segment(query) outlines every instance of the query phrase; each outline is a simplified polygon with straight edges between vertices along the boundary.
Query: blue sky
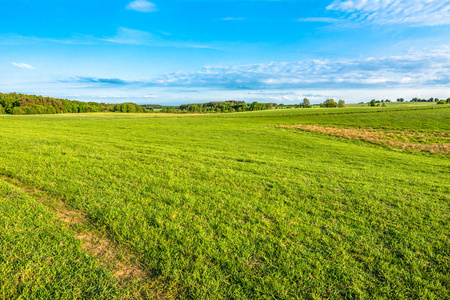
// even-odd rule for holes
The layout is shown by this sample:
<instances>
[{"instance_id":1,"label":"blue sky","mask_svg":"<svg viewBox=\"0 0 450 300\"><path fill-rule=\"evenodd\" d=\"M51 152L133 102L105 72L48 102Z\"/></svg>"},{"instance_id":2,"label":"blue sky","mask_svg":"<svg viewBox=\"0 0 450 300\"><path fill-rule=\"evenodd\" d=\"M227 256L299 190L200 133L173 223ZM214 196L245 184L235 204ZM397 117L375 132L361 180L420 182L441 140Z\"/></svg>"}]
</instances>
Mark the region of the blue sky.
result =
<instances>
[{"instance_id":1,"label":"blue sky","mask_svg":"<svg viewBox=\"0 0 450 300\"><path fill-rule=\"evenodd\" d=\"M175 104L233 99L292 104L308 96L315 104L332 97L354 102L401 97L450 98L450 0L249 0L245 1L167 0L111 0L107 1L87 0L0 0L0 92L20 92L88 101Z\"/></svg>"}]
</instances>

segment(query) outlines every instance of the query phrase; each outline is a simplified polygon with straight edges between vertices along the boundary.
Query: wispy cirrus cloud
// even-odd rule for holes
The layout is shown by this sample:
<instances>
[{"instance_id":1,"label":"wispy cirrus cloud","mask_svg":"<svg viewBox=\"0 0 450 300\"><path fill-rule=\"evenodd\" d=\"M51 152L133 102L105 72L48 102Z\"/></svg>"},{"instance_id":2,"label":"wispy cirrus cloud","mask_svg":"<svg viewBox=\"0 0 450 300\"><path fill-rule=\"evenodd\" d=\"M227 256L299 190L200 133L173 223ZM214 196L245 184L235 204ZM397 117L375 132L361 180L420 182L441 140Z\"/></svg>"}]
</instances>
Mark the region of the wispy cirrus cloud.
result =
<instances>
[{"instance_id":1,"label":"wispy cirrus cloud","mask_svg":"<svg viewBox=\"0 0 450 300\"><path fill-rule=\"evenodd\" d=\"M92 45L98 43L98 39L93 36L87 35L81 35L75 34L70 37L66 38L55 38L32 36L27 36L16 34L0 34L0 45L8 45L12 46L17 45L28 45L40 43L51 43L69 45Z\"/></svg>"},{"instance_id":2,"label":"wispy cirrus cloud","mask_svg":"<svg viewBox=\"0 0 450 300\"><path fill-rule=\"evenodd\" d=\"M95 83L99 84L118 85L126 85L131 84L136 82L126 81L121 79L115 78L106 78L86 77L78 77L74 80L77 82L84 83Z\"/></svg>"},{"instance_id":3,"label":"wispy cirrus cloud","mask_svg":"<svg viewBox=\"0 0 450 300\"><path fill-rule=\"evenodd\" d=\"M12 62L11 64L19 68L31 70L35 69L34 67L28 64L24 63L20 63Z\"/></svg>"},{"instance_id":4,"label":"wispy cirrus cloud","mask_svg":"<svg viewBox=\"0 0 450 300\"><path fill-rule=\"evenodd\" d=\"M153 12L157 11L156 5L153 3L149 1L143 0L136 0L131 2L125 7L129 10L133 10L135 11L148 13L149 12Z\"/></svg>"},{"instance_id":5,"label":"wispy cirrus cloud","mask_svg":"<svg viewBox=\"0 0 450 300\"><path fill-rule=\"evenodd\" d=\"M138 30L122 27L117 30L117 34L115 36L102 38L100 40L102 41L119 44L136 45L149 45L154 39L154 35L148 32L144 31Z\"/></svg>"},{"instance_id":6,"label":"wispy cirrus cloud","mask_svg":"<svg viewBox=\"0 0 450 300\"><path fill-rule=\"evenodd\" d=\"M221 20L226 21L241 21L246 20L246 18L240 17L224 17L226 18L222 18Z\"/></svg>"},{"instance_id":7,"label":"wispy cirrus cloud","mask_svg":"<svg viewBox=\"0 0 450 300\"><path fill-rule=\"evenodd\" d=\"M14 34L0 34L0 45L30 45L42 43L49 43L69 45L96 45L108 43L109 44L116 44L138 46L160 47L177 48L213 49L216 49L210 45L188 41L175 40L170 33L160 31L159 34L123 27L119 27L115 35L99 37L88 35L73 35L72 37L59 39L33 36L25 36Z\"/></svg>"},{"instance_id":8,"label":"wispy cirrus cloud","mask_svg":"<svg viewBox=\"0 0 450 300\"><path fill-rule=\"evenodd\" d=\"M165 33L161 33L161 35L156 35L149 32L138 30L122 27L120 27L117 31L116 35L110 37L106 37L99 39L100 41L117 44L135 45L146 46L162 47L183 48L208 49L213 49L213 47L204 44L187 41L176 41L170 40L170 34Z\"/></svg>"},{"instance_id":9,"label":"wispy cirrus cloud","mask_svg":"<svg viewBox=\"0 0 450 300\"><path fill-rule=\"evenodd\" d=\"M412 26L423 26L450 25L450 1L444 0L375 0L371 1L367 0L336 0L327 7L327 10L342 13L345 18L353 23L362 24L374 24L378 25L393 24L408 24Z\"/></svg>"}]
</instances>

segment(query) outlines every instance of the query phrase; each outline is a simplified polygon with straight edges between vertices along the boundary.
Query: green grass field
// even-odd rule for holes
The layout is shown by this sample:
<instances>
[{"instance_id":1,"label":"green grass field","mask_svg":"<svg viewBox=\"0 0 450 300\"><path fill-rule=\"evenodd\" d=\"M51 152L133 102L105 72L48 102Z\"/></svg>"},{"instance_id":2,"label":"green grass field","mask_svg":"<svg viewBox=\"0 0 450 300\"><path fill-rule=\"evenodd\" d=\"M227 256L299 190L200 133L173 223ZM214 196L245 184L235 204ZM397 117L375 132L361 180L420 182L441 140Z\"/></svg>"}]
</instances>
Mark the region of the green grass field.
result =
<instances>
[{"instance_id":1,"label":"green grass field","mask_svg":"<svg viewBox=\"0 0 450 300\"><path fill-rule=\"evenodd\" d=\"M380 145L360 140L277 126L305 124L338 128L372 129L398 140L400 132L408 132L412 144L448 145L450 138L450 105L421 105L371 108L359 107L340 109L295 109L211 115L109 114L20 116L0 116L0 299L98 298L111 299L155 298L232 299L369 299L448 299L450 287L450 164L448 152L438 153ZM79 216L79 221L66 222L70 211ZM120 276L118 270L134 269L130 276ZM95 243L85 236L94 236ZM96 249L106 244L103 251Z\"/></svg>"}]
</instances>

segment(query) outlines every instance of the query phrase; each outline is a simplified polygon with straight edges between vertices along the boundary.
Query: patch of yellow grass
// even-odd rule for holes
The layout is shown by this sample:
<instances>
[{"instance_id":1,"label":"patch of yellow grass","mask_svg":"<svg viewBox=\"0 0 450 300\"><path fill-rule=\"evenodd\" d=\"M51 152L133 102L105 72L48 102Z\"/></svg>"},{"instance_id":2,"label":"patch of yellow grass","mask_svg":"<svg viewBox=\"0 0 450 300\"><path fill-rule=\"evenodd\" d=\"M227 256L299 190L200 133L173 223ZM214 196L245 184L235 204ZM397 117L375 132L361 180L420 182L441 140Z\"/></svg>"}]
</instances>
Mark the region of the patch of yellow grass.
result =
<instances>
[{"instance_id":1,"label":"patch of yellow grass","mask_svg":"<svg viewBox=\"0 0 450 300\"><path fill-rule=\"evenodd\" d=\"M370 129L330 127L314 125L298 124L300 125L279 125L276 127L283 128L297 129L305 131L331 135L349 139L356 139L380 145L388 146L393 148L406 149L410 149L435 153L450 154L450 144L445 143L433 144L412 143L410 140L418 137L426 140L427 137L411 131L406 131L398 132L382 130ZM440 139L449 139L448 134L442 133L436 133Z\"/></svg>"}]
</instances>

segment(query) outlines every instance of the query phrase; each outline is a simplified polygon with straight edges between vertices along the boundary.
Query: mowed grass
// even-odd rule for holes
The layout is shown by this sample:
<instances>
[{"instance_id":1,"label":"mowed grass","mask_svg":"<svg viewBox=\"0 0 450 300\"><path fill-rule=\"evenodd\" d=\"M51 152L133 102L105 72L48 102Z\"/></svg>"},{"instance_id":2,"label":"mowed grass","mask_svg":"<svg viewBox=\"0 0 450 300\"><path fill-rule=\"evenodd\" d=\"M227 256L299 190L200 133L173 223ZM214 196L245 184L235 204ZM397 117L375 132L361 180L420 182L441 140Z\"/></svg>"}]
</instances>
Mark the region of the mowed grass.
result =
<instances>
[{"instance_id":1,"label":"mowed grass","mask_svg":"<svg viewBox=\"0 0 450 300\"><path fill-rule=\"evenodd\" d=\"M0 173L47 192L83 212L96 229L140 257L140 265L165 293L164 297L219 299L278 298L308 299L331 298L449 298L450 267L449 216L449 156L417 152L401 152L371 144L303 131L279 129L276 125L312 124L348 127L449 132L450 110L445 105L396 108L302 109L216 115L124 115L110 114L8 117L0 119ZM52 255L64 260L64 255L84 255L89 259L96 259L80 252L76 240L70 241L70 232L55 223L44 222L65 234L72 251ZM2 209L11 217L19 217L27 211L19 205L11 206L11 197L2 196ZM83 278L98 281L94 286L110 285L113 293L115 279L96 275L87 270ZM16 243L10 226L1 233L3 247L11 247ZM27 230L44 226L38 218L30 218L30 222L21 226ZM33 255L46 255L52 246L42 243ZM9 286L3 290L5 295L15 297L19 292ZM0 282L11 274L0 269ZM49 265L47 271L59 274L55 266ZM24 252L22 260L31 260L33 256ZM115 298L127 293L119 288ZM6 251L4 261L15 255ZM42 275L37 274L33 282L39 281ZM2 239L7 231L10 238ZM45 212L45 203L39 208Z\"/></svg>"},{"instance_id":2,"label":"mowed grass","mask_svg":"<svg viewBox=\"0 0 450 300\"><path fill-rule=\"evenodd\" d=\"M0 179L0 299L74 299L78 298L91 299L109 299L117 297L119 293L117 286L108 270L99 266L97 262L81 251L79 243L58 221L46 208L22 191Z\"/></svg>"}]
</instances>

